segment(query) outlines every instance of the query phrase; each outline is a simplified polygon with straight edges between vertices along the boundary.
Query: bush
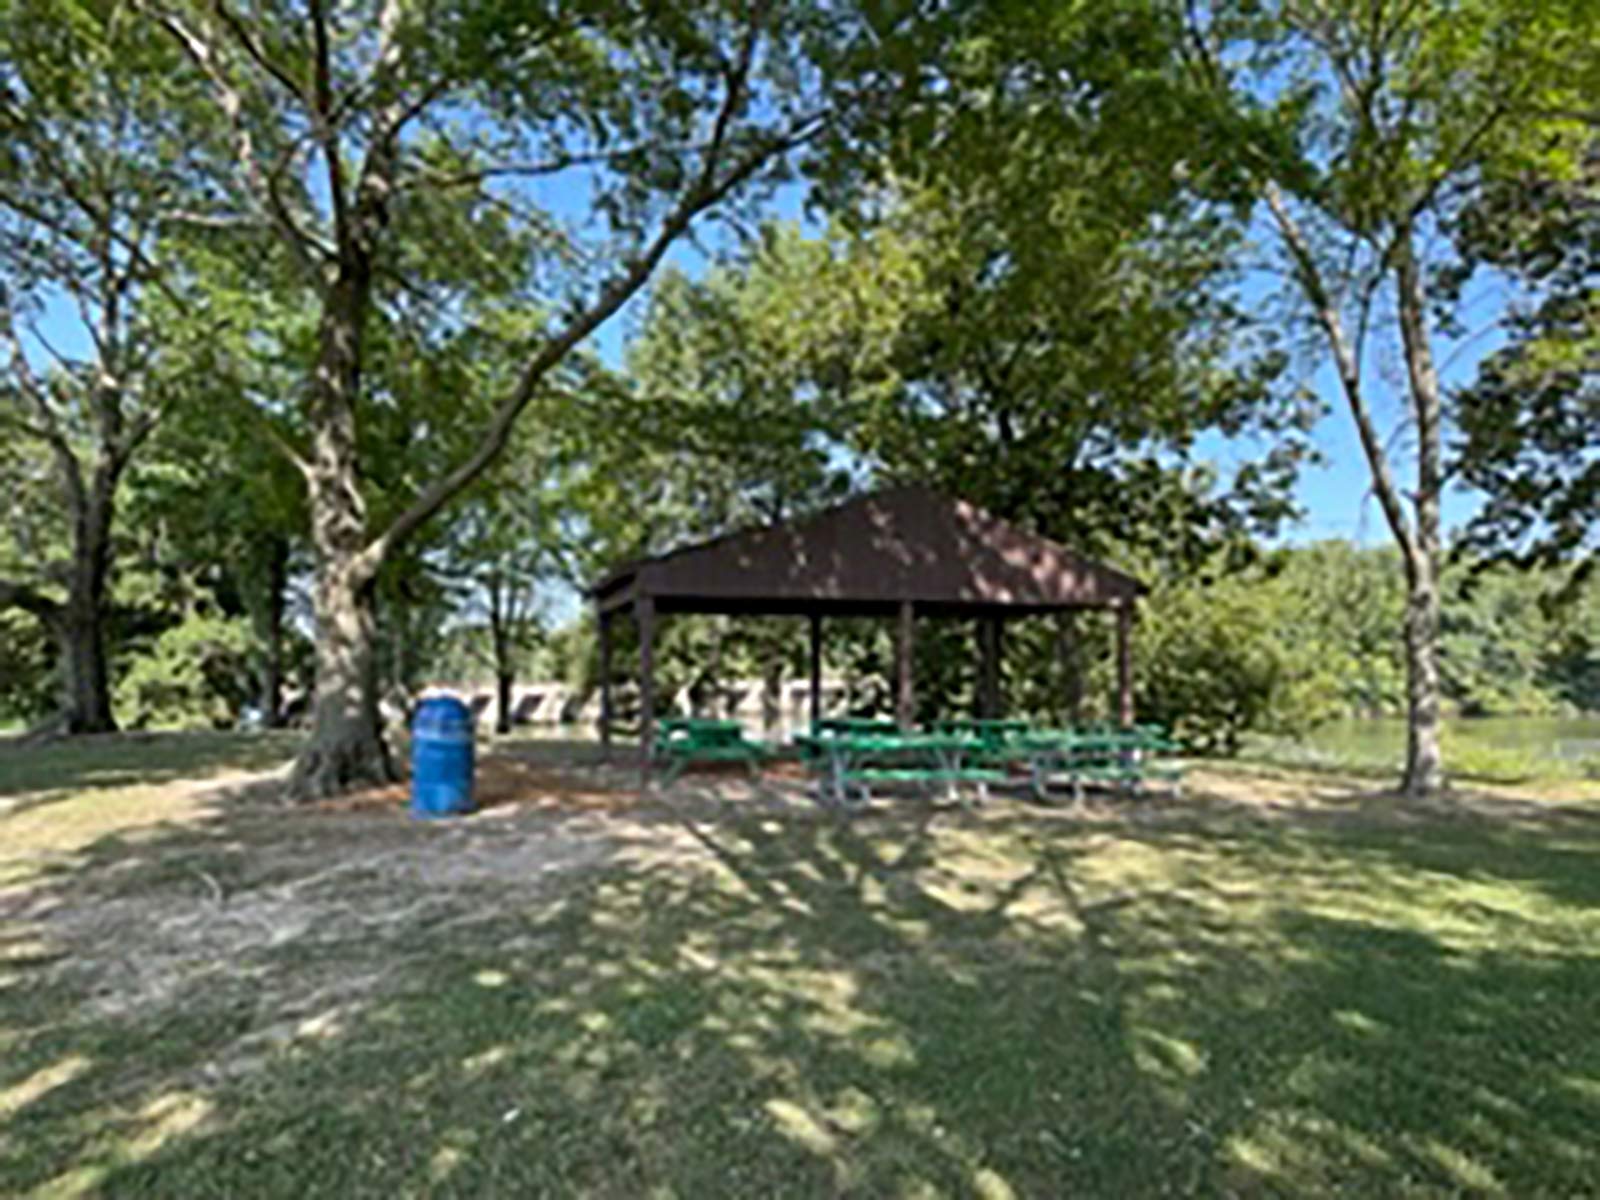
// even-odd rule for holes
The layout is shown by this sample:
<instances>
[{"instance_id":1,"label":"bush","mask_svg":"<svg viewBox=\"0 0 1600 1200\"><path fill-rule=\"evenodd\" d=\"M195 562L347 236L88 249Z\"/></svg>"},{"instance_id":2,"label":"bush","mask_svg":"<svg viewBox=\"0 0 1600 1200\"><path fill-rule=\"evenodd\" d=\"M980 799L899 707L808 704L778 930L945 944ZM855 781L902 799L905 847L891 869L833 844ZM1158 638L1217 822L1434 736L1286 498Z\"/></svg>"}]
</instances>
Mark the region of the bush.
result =
<instances>
[{"instance_id":1,"label":"bush","mask_svg":"<svg viewBox=\"0 0 1600 1200\"><path fill-rule=\"evenodd\" d=\"M116 697L119 719L127 727L226 728L234 723L241 708L253 697L256 682L253 667L254 645L246 619L195 614L162 633L148 652L134 658L118 685Z\"/></svg>"},{"instance_id":2,"label":"bush","mask_svg":"<svg viewBox=\"0 0 1600 1200\"><path fill-rule=\"evenodd\" d=\"M1340 714L1345 702L1341 686L1313 642L1303 636L1293 611L1267 581L1240 575L1203 586L1185 584L1162 589L1150 598L1147 618L1138 632L1136 650L1140 717L1165 724L1182 743L1200 752L1234 754L1247 731L1299 736Z\"/></svg>"}]
</instances>

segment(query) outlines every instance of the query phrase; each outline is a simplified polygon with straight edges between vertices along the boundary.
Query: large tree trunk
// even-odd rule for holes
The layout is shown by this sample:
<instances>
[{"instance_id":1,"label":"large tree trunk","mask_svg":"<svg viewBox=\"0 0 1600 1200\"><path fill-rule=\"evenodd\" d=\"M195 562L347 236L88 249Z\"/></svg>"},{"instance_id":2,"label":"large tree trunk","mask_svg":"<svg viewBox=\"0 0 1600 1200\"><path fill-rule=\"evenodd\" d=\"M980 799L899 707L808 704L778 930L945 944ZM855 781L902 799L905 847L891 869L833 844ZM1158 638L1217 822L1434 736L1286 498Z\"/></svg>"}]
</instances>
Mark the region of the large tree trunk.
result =
<instances>
[{"instance_id":1,"label":"large tree trunk","mask_svg":"<svg viewBox=\"0 0 1600 1200\"><path fill-rule=\"evenodd\" d=\"M1407 682L1407 744L1402 789L1408 796L1423 797L1441 790L1444 781L1440 735L1440 678L1438 660L1440 615L1436 573L1422 562L1420 570L1409 568L1405 626Z\"/></svg>"},{"instance_id":2,"label":"large tree trunk","mask_svg":"<svg viewBox=\"0 0 1600 1200\"><path fill-rule=\"evenodd\" d=\"M350 788L390 782L396 777L382 736L377 697L375 624L372 591L374 571L362 554L366 544L366 512L357 470L355 402L359 387L361 330L371 278L359 262L342 274L325 300L311 407L313 419L312 457L306 473L315 562L316 671L311 736L295 763L288 789L292 798L303 801L337 794Z\"/></svg>"},{"instance_id":3,"label":"large tree trunk","mask_svg":"<svg viewBox=\"0 0 1600 1200\"><path fill-rule=\"evenodd\" d=\"M71 734L113 732L116 727L111 701L105 625L111 552L110 532L114 495L120 473L120 462L103 452L85 492L74 488L73 558L68 581L68 594L54 621L62 658L62 711L64 731Z\"/></svg>"},{"instance_id":4,"label":"large tree trunk","mask_svg":"<svg viewBox=\"0 0 1600 1200\"><path fill-rule=\"evenodd\" d=\"M109 676L102 612L89 601L75 600L64 606L57 616L56 632L62 658L62 717L64 733L76 734L112 732L116 727L109 694Z\"/></svg>"},{"instance_id":5,"label":"large tree trunk","mask_svg":"<svg viewBox=\"0 0 1600 1200\"><path fill-rule=\"evenodd\" d=\"M290 795L300 801L334 795L351 788L390 782L396 777L382 736L376 686L375 625L370 585L354 582L348 570L334 565L320 569L314 598L317 627L315 686L311 738L297 759L290 783Z\"/></svg>"},{"instance_id":6,"label":"large tree trunk","mask_svg":"<svg viewBox=\"0 0 1600 1200\"><path fill-rule=\"evenodd\" d=\"M1440 710L1439 638L1440 620L1439 574L1441 467L1441 397L1427 326L1425 285L1412 248L1412 233L1408 228L1399 234L1396 273L1400 320L1418 442L1418 479L1414 498L1415 536L1407 554L1406 652L1408 717L1406 762L1402 790L1413 797L1432 795L1444 786L1439 730Z\"/></svg>"}]
</instances>

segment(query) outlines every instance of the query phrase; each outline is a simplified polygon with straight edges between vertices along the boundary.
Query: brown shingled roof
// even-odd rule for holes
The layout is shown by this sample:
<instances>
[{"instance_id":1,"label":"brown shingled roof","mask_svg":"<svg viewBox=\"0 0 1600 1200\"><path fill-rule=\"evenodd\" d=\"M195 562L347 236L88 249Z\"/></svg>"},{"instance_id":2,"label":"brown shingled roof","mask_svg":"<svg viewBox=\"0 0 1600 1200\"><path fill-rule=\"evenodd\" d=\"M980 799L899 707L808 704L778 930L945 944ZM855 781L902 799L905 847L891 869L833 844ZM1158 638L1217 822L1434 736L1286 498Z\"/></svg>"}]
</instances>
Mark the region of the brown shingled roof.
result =
<instances>
[{"instance_id":1,"label":"brown shingled roof","mask_svg":"<svg viewBox=\"0 0 1600 1200\"><path fill-rule=\"evenodd\" d=\"M1148 589L1137 578L1077 555L1057 543L1022 530L972 505L920 487L902 487L865 495L794 523L742 531L620 567L591 591L602 609L617 608L642 594L652 596L659 611L870 614L890 611L908 599L921 609L951 613L1110 607L1133 601Z\"/></svg>"}]
</instances>

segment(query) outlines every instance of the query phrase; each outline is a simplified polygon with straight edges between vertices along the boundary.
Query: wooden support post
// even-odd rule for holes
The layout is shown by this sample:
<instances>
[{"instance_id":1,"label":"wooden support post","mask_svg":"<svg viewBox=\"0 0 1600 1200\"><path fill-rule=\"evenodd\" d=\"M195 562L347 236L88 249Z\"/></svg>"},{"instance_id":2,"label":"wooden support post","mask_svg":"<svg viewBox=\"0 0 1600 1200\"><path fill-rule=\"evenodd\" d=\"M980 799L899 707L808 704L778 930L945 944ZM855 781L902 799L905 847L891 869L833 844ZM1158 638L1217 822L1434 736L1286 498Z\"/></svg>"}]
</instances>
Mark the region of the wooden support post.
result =
<instances>
[{"instance_id":1,"label":"wooden support post","mask_svg":"<svg viewBox=\"0 0 1600 1200\"><path fill-rule=\"evenodd\" d=\"M640 649L639 655L640 671L639 683L640 701L640 752L641 770L648 776L653 754L655 722L655 701L653 671L653 645L655 616L653 596L641 595L635 600L635 610L639 633Z\"/></svg>"},{"instance_id":2,"label":"wooden support post","mask_svg":"<svg viewBox=\"0 0 1600 1200\"><path fill-rule=\"evenodd\" d=\"M1117 674L1119 723L1125 728L1134 724L1134 703L1132 673L1132 653L1131 646L1134 611L1132 600L1119 605L1117 612Z\"/></svg>"},{"instance_id":3,"label":"wooden support post","mask_svg":"<svg viewBox=\"0 0 1600 1200\"><path fill-rule=\"evenodd\" d=\"M1065 724L1075 726L1081 724L1083 717L1083 675L1081 667L1081 629L1078 614L1072 610L1063 610L1057 614L1057 653L1063 688L1063 701L1060 715Z\"/></svg>"},{"instance_id":4,"label":"wooden support post","mask_svg":"<svg viewBox=\"0 0 1600 1200\"><path fill-rule=\"evenodd\" d=\"M612 690L612 616L607 610L597 610L598 628L600 703L599 732L604 756L609 762L612 741L612 729L614 717Z\"/></svg>"},{"instance_id":5,"label":"wooden support post","mask_svg":"<svg viewBox=\"0 0 1600 1200\"><path fill-rule=\"evenodd\" d=\"M978 686L976 690L976 715L981 718L995 719L1001 716L1000 679L1002 624L1000 616L987 615L978 619L978 632L980 655Z\"/></svg>"},{"instance_id":6,"label":"wooden support post","mask_svg":"<svg viewBox=\"0 0 1600 1200\"><path fill-rule=\"evenodd\" d=\"M915 713L913 671L914 645L914 610L911 601L902 601L899 606L896 645L896 720L901 730L909 732L913 726Z\"/></svg>"},{"instance_id":7,"label":"wooden support post","mask_svg":"<svg viewBox=\"0 0 1600 1200\"><path fill-rule=\"evenodd\" d=\"M811 725L814 731L822 715L821 672L821 635L822 619L820 614L812 613L809 617L809 704Z\"/></svg>"}]
</instances>

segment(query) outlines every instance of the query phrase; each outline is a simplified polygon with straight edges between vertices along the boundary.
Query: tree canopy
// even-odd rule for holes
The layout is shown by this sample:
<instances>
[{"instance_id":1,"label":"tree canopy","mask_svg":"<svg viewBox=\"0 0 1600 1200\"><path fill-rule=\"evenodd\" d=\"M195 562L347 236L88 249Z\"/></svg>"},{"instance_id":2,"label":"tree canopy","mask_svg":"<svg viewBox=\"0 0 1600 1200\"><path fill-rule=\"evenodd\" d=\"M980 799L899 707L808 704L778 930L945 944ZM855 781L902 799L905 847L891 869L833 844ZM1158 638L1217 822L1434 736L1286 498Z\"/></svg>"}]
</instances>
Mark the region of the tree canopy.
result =
<instances>
[{"instance_id":1,"label":"tree canopy","mask_svg":"<svg viewBox=\"0 0 1600 1200\"><path fill-rule=\"evenodd\" d=\"M1584 3L1110 0L1092 5L580 0L486 5L472 0L4 0L0 14L0 461L0 710L76 733L167 722L303 721L310 731L291 786L304 799L393 777L384 728L430 679L486 672L507 698L518 674L547 670L587 686L598 666L574 596L615 562L752 524L795 517L884 482L929 484L1151 580L1140 687L1146 711L1202 746L1230 749L1251 729L1298 733L1328 716L1406 710L1412 733L1405 783L1417 793L1440 786L1439 714L1593 706L1594 648L1585 628L1597 509L1595 87L1600 14ZM1394 549L1282 544L1300 514L1296 486L1332 410L1353 429ZM705 689L738 670L777 686L805 657L793 624L713 619L669 629L660 655L673 682ZM1018 706L1061 716L1081 710L1106 666L1103 629L1069 618L1008 636L1007 688ZM826 655L874 689L889 660L888 633L869 623L840 623ZM918 650L938 694L966 698L977 685L956 632L941 630ZM1448 364L1480 344L1473 317L1486 284L1509 295L1471 383L1453 387ZM1440 507L1451 479L1482 496L1482 508L1454 543ZM1565 611L1536 602L1564 587Z\"/></svg>"}]
</instances>

